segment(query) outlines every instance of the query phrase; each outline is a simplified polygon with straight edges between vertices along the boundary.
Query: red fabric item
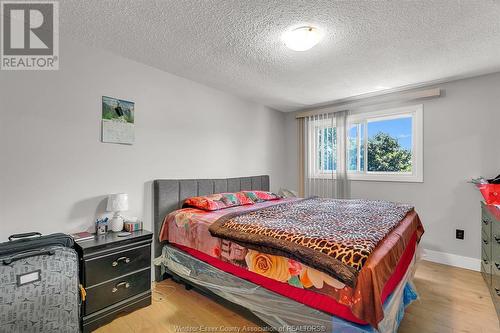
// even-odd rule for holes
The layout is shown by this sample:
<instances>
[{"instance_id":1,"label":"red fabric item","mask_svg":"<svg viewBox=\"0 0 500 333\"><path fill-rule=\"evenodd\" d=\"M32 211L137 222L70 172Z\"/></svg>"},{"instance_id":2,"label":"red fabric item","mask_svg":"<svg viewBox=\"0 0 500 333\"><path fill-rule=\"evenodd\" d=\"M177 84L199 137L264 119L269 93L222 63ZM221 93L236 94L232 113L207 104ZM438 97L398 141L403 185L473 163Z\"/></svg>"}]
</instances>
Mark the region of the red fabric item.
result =
<instances>
[{"instance_id":1,"label":"red fabric item","mask_svg":"<svg viewBox=\"0 0 500 333\"><path fill-rule=\"evenodd\" d=\"M407 247L404 252L391 276L384 286L381 296L382 304L394 290L400 282L405 274L413 258L414 254L416 250L417 238L417 233L414 233L409 242Z\"/></svg>"},{"instance_id":2,"label":"red fabric item","mask_svg":"<svg viewBox=\"0 0 500 333\"><path fill-rule=\"evenodd\" d=\"M478 186L478 187L485 200L485 202L489 205L500 205L500 184L482 184Z\"/></svg>"},{"instance_id":3,"label":"red fabric item","mask_svg":"<svg viewBox=\"0 0 500 333\"><path fill-rule=\"evenodd\" d=\"M174 246L194 257L226 272L251 282L310 307L330 314L335 316L361 325L367 325L368 323L359 319L353 315L349 307L339 303L334 299L323 294L316 293L312 291L295 287L288 284L271 279L226 262L222 261L197 250L177 244L171 243ZM417 233L414 233L409 242L394 271L384 287L381 297L382 304L401 281L405 274L413 258L416 249L417 237Z\"/></svg>"},{"instance_id":4,"label":"red fabric item","mask_svg":"<svg viewBox=\"0 0 500 333\"><path fill-rule=\"evenodd\" d=\"M254 204L254 202L249 198L241 192L235 193L221 193L213 194L205 196L191 197L186 199L183 204L183 207L195 207L207 211L213 211L237 206Z\"/></svg>"}]
</instances>

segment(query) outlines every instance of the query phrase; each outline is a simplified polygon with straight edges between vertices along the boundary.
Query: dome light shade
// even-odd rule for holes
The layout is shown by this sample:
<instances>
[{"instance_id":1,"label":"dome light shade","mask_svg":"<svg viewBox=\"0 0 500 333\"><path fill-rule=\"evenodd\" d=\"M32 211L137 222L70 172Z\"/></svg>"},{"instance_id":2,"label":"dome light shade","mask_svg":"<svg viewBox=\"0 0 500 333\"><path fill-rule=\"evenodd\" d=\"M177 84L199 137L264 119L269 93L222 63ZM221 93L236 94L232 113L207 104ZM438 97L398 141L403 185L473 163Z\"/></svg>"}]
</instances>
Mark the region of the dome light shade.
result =
<instances>
[{"instance_id":1,"label":"dome light shade","mask_svg":"<svg viewBox=\"0 0 500 333\"><path fill-rule=\"evenodd\" d=\"M287 47L295 51L305 51L310 49L316 45L321 39L323 37L321 33L317 28L310 26L303 26L288 31L283 34L282 39Z\"/></svg>"}]
</instances>

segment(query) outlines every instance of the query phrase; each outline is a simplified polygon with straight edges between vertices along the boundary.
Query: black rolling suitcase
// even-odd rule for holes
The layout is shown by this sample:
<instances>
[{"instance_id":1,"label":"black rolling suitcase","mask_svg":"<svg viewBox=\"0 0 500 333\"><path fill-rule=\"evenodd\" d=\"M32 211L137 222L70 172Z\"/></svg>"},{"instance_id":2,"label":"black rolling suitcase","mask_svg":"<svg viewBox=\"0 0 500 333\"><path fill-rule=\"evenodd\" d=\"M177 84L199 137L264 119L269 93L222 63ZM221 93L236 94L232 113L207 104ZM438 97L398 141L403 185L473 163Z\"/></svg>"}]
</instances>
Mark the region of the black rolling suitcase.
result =
<instances>
[{"instance_id":1,"label":"black rolling suitcase","mask_svg":"<svg viewBox=\"0 0 500 333\"><path fill-rule=\"evenodd\" d=\"M78 274L78 257L73 247L73 240L70 236L63 234L55 234L43 236L39 233L29 233L10 236L9 241L0 244L0 333L7 332L80 332L79 317L80 301Z\"/></svg>"}]
</instances>

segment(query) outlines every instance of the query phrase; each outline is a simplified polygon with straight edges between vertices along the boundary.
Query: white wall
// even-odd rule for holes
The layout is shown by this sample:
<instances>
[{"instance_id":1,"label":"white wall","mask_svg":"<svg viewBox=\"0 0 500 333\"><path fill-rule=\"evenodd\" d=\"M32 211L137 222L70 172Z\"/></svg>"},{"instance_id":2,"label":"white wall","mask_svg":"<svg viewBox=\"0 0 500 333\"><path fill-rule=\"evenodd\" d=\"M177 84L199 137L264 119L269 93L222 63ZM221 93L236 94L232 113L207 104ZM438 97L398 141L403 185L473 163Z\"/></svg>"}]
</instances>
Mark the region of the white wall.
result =
<instances>
[{"instance_id":1,"label":"white wall","mask_svg":"<svg viewBox=\"0 0 500 333\"><path fill-rule=\"evenodd\" d=\"M426 249L480 259L480 205L481 195L466 180L480 175L492 177L500 174L500 73L457 81L436 86L446 91L443 97L421 102L424 106L424 183L378 182L352 181L352 196L358 198L381 199L411 203L415 205L426 231L421 244ZM297 144L295 114L288 114L286 120L288 162L287 185L297 189ZM455 240L455 232L457 228L465 230L465 240Z\"/></svg>"},{"instance_id":2,"label":"white wall","mask_svg":"<svg viewBox=\"0 0 500 333\"><path fill-rule=\"evenodd\" d=\"M237 98L222 92L103 51L67 41L61 41L60 71L0 72L0 242L10 234L35 230L45 233L85 230L104 209L107 193L124 192L129 193L130 209L128 215L144 218L148 229L151 222L151 180L158 178L211 178L270 174L272 189L277 190L283 185L285 177L282 172L285 165L284 140L284 114ZM136 111L136 142L133 146L100 143L101 97L104 95L135 101Z\"/></svg>"}]
</instances>

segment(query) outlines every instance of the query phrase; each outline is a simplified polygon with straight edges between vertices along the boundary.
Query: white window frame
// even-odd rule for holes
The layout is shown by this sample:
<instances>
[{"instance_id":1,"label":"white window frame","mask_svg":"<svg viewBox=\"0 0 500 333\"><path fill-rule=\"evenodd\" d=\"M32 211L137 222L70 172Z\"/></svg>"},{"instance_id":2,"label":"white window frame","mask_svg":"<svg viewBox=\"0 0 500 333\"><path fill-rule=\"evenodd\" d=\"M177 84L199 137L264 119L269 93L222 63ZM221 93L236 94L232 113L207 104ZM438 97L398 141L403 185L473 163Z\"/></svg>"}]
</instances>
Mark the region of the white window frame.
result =
<instances>
[{"instance_id":1,"label":"white window frame","mask_svg":"<svg viewBox=\"0 0 500 333\"><path fill-rule=\"evenodd\" d=\"M323 119L319 119L314 121L310 123L309 131L314 134L313 135L315 142L315 146L318 146L316 139L317 139L317 131L323 130L327 128L336 128L336 121L334 117L333 118ZM314 178L318 179L323 178L331 179L335 177L336 170L323 170L318 167L318 163L319 157L316 150L314 157L315 161L314 164L314 168L311 168L310 171L309 178L313 179Z\"/></svg>"},{"instance_id":2,"label":"white window frame","mask_svg":"<svg viewBox=\"0 0 500 333\"><path fill-rule=\"evenodd\" d=\"M357 112L348 116L347 129L353 124L358 123L363 123L364 132L363 136L364 140L364 170L360 171L348 171L348 178L355 181L378 181L401 182L423 182L423 105L413 105L401 107L367 112ZM379 120L395 119L408 116L412 116L412 172L405 173L399 172L381 172L367 171L368 155L367 147L368 123ZM310 170L315 174L309 175L310 178L336 179L336 175L335 171ZM322 123L313 125L315 127L324 127ZM361 143L358 141L358 152ZM360 164L358 156L358 170ZM334 119L333 123L335 127Z\"/></svg>"}]
</instances>

